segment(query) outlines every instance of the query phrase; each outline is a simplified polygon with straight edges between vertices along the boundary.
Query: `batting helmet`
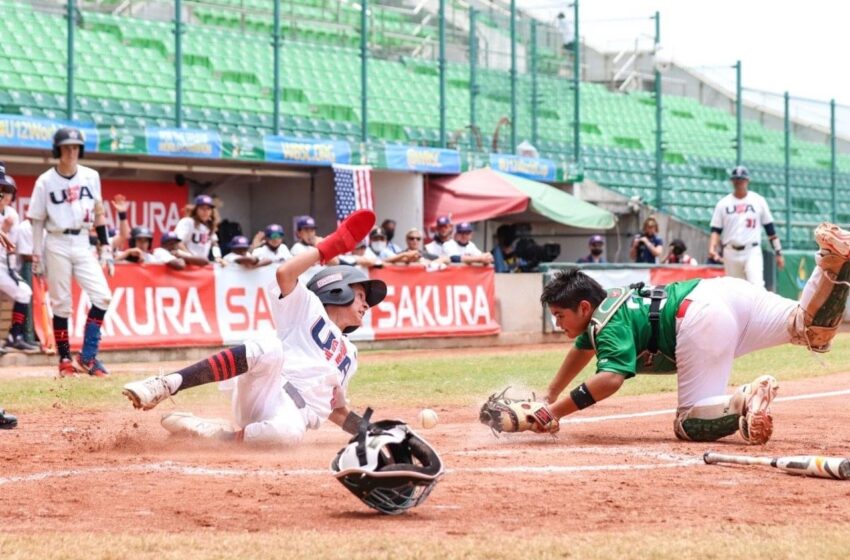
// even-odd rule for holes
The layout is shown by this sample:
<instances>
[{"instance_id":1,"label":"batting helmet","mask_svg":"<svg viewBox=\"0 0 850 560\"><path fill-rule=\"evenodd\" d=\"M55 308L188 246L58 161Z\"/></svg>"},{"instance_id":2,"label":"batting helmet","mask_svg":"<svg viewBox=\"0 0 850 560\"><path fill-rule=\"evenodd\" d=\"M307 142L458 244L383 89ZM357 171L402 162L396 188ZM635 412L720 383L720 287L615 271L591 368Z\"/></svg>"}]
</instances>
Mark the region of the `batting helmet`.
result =
<instances>
[{"instance_id":1,"label":"batting helmet","mask_svg":"<svg viewBox=\"0 0 850 560\"><path fill-rule=\"evenodd\" d=\"M327 267L314 275L308 283L307 288L316 294L324 305L330 305L345 306L351 304L354 300L354 293L350 286L361 283L366 289L366 303L371 307L381 302L386 295L387 289L385 282L381 280L371 279L361 270L351 266L338 265Z\"/></svg>"},{"instance_id":2,"label":"batting helmet","mask_svg":"<svg viewBox=\"0 0 850 560\"><path fill-rule=\"evenodd\" d=\"M0 160L0 192L12 194L12 200L14 201L16 197L16 193L17 189L15 179L11 176L6 174L5 164Z\"/></svg>"},{"instance_id":3,"label":"batting helmet","mask_svg":"<svg viewBox=\"0 0 850 560\"><path fill-rule=\"evenodd\" d=\"M84 138L79 129L66 127L58 129L54 135L53 140L52 154L54 158L60 158L60 146L67 145L79 145L79 157L83 158L85 149Z\"/></svg>"},{"instance_id":4,"label":"batting helmet","mask_svg":"<svg viewBox=\"0 0 850 560\"><path fill-rule=\"evenodd\" d=\"M153 232L148 228L144 226L136 226L131 229L130 234L129 246L132 248L136 248L136 243L138 239L147 239L151 241L153 240Z\"/></svg>"},{"instance_id":5,"label":"batting helmet","mask_svg":"<svg viewBox=\"0 0 850 560\"><path fill-rule=\"evenodd\" d=\"M285 237L285 233L283 227L278 224L269 224L264 230L264 235L266 239L270 239L274 236Z\"/></svg>"},{"instance_id":6,"label":"batting helmet","mask_svg":"<svg viewBox=\"0 0 850 560\"><path fill-rule=\"evenodd\" d=\"M730 179L734 181L735 180L749 180L750 178L748 170L745 166L737 166L733 168L730 174Z\"/></svg>"},{"instance_id":7,"label":"batting helmet","mask_svg":"<svg viewBox=\"0 0 850 560\"><path fill-rule=\"evenodd\" d=\"M368 506L382 513L393 515L401 513L424 502L443 473L442 461L436 451L403 422L388 420L370 423L372 409L367 409L363 417L359 431L331 462L331 469L337 479L358 498Z\"/></svg>"}]
</instances>

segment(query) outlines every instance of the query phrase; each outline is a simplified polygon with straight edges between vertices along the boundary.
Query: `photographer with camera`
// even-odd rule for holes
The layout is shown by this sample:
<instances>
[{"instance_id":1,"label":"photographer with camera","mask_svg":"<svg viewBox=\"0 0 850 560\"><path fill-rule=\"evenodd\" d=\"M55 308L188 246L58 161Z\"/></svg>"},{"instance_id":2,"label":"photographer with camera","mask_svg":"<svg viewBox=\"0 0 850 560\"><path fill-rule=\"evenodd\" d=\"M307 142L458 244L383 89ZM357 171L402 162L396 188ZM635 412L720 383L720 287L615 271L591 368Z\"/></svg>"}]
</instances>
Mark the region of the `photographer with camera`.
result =
<instances>
[{"instance_id":1,"label":"photographer with camera","mask_svg":"<svg viewBox=\"0 0 850 560\"><path fill-rule=\"evenodd\" d=\"M498 242L497 246L493 251L494 266L496 272L532 272L538 270L540 263L554 261L560 254L560 245L551 243L539 245L530 236L530 224L504 224L498 228L496 234Z\"/></svg>"},{"instance_id":2,"label":"photographer with camera","mask_svg":"<svg viewBox=\"0 0 850 560\"><path fill-rule=\"evenodd\" d=\"M658 223L654 217L649 217L643 222L642 233L636 234L632 242L630 252L630 258L636 263L648 263L653 264L657 262L657 258L661 255L663 248L663 239L657 235L658 231Z\"/></svg>"}]
</instances>

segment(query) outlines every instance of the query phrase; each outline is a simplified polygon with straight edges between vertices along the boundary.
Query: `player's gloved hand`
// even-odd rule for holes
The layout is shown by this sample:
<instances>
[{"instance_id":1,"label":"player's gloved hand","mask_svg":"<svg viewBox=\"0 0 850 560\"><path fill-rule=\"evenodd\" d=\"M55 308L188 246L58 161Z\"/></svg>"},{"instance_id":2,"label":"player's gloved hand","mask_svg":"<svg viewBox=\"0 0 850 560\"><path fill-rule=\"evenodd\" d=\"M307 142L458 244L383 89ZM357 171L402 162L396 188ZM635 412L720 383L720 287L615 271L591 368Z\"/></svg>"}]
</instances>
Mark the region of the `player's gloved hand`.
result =
<instances>
[{"instance_id":1,"label":"player's gloved hand","mask_svg":"<svg viewBox=\"0 0 850 560\"><path fill-rule=\"evenodd\" d=\"M112 248L108 246L101 246L99 251L100 261L101 266L105 267L110 277L115 276L115 263Z\"/></svg>"},{"instance_id":2,"label":"player's gloved hand","mask_svg":"<svg viewBox=\"0 0 850 560\"><path fill-rule=\"evenodd\" d=\"M319 250L322 265L337 256L348 252L354 249L358 243L366 237L374 226L376 219L374 212L365 209L353 212L338 226L337 230L320 241L315 247Z\"/></svg>"},{"instance_id":3,"label":"player's gloved hand","mask_svg":"<svg viewBox=\"0 0 850 560\"><path fill-rule=\"evenodd\" d=\"M495 432L513 432L532 431L538 433L556 433L559 429L558 419L553 416L546 403L530 399L512 399L505 396L509 386L502 393L491 395L481 408L479 418L480 422L488 426Z\"/></svg>"}]
</instances>

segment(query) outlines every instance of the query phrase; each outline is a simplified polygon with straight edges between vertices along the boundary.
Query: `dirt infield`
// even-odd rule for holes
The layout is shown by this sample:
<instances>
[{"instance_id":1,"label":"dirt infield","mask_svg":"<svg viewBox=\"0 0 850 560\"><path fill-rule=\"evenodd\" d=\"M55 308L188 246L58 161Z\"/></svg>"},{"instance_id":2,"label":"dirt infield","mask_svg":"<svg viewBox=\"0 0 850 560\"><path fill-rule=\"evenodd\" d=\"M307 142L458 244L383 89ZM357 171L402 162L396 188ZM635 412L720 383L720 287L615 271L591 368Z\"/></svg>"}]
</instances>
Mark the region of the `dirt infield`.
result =
<instances>
[{"instance_id":1,"label":"dirt infield","mask_svg":"<svg viewBox=\"0 0 850 560\"><path fill-rule=\"evenodd\" d=\"M822 479L803 479L765 468L705 466L700 457L708 447L726 452L776 455L822 454L850 456L850 444L842 427L850 423L846 394L784 400L775 404L775 438L764 448L749 448L735 438L710 445L678 442L672 435L672 413L658 412L675 407L674 394L641 397L613 398L565 421L558 437L519 435L496 438L478 422L475 408L437 408L442 422L433 430L420 431L441 453L448 471L426 503L403 517L383 517L368 510L328 474L328 464L347 438L331 425L309 434L303 447L287 451L253 450L226 444L170 437L158 424L159 414L175 408L168 401L152 412L139 413L126 406L106 411L53 409L24 416L18 429L0 434L0 508L4 513L3 530L10 533L69 532L83 531L140 534L155 532L311 530L336 535L350 531L403 534L427 540L442 536L486 536L497 532L521 537L538 533L714 528L730 523L780 526L816 520L826 514L832 524L850 524L850 484ZM783 384L782 398L846 390L850 385L850 373ZM412 419L418 411L398 408L381 412ZM227 409L204 409L207 415L227 413Z\"/></svg>"}]
</instances>

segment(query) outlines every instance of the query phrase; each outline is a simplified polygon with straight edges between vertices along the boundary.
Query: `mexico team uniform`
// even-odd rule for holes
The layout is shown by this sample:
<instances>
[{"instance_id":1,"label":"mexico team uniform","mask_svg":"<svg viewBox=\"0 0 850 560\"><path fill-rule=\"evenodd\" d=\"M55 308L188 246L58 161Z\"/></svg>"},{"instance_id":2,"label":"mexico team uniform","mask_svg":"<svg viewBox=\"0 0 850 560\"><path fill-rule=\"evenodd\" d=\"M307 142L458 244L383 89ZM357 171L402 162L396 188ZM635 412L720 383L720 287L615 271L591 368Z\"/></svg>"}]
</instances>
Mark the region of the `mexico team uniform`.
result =
<instances>
[{"instance_id":1,"label":"mexico team uniform","mask_svg":"<svg viewBox=\"0 0 850 560\"><path fill-rule=\"evenodd\" d=\"M245 442L298 444L307 429L316 429L331 413L333 409L346 406L346 390L357 369L357 349L329 318L319 298L299 281L291 293L281 298L281 292L277 282L271 283L267 289L277 327L277 338L260 339L246 342L248 371L236 378L232 402L235 421L244 431Z\"/></svg>"},{"instance_id":2,"label":"mexico team uniform","mask_svg":"<svg viewBox=\"0 0 850 560\"><path fill-rule=\"evenodd\" d=\"M725 196L716 205L710 225L713 231L719 231L723 252L724 267L726 275L747 280L757 286L764 287L763 256L760 248L761 228L772 224L774 220L765 199L757 193L749 191L744 198L738 198L731 194Z\"/></svg>"},{"instance_id":3,"label":"mexico team uniform","mask_svg":"<svg viewBox=\"0 0 850 560\"><path fill-rule=\"evenodd\" d=\"M269 260L274 264L279 264L291 258L292 254L285 244L281 244L276 251L272 249L265 243L252 251L251 255L261 260Z\"/></svg>"},{"instance_id":4,"label":"mexico team uniform","mask_svg":"<svg viewBox=\"0 0 850 560\"><path fill-rule=\"evenodd\" d=\"M65 318L71 315L71 274L88 295L93 305L102 310L107 310L112 295L102 269L91 249L89 235L95 221L95 204L102 200L99 174L90 168L78 164L76 173L71 178L60 175L54 167L39 176L35 184L27 216L32 220L45 221L45 271L54 315Z\"/></svg>"},{"instance_id":5,"label":"mexico team uniform","mask_svg":"<svg viewBox=\"0 0 850 560\"><path fill-rule=\"evenodd\" d=\"M178 236L189 252L196 256L208 259L212 246L218 239L216 234L212 233L209 227L205 224L197 222L192 216L181 218L175 227L174 233Z\"/></svg>"}]
</instances>

